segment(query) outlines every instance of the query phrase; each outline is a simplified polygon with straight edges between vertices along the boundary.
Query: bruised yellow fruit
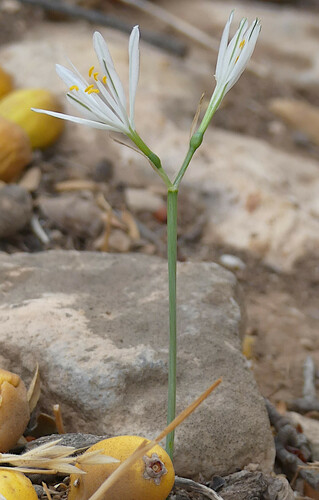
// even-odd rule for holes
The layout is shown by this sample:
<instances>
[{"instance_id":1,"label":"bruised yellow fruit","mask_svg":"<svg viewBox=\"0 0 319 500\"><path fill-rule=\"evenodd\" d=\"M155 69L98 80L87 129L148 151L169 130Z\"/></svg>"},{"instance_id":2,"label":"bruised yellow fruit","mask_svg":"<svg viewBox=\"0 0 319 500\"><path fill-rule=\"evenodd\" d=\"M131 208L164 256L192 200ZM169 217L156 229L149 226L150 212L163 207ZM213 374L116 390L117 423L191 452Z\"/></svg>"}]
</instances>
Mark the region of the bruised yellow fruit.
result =
<instances>
[{"instance_id":1,"label":"bruised yellow fruit","mask_svg":"<svg viewBox=\"0 0 319 500\"><path fill-rule=\"evenodd\" d=\"M3 498L6 500L39 500L36 492L32 485L31 481L23 474L20 472L14 471L0 470L0 500Z\"/></svg>"},{"instance_id":2,"label":"bruised yellow fruit","mask_svg":"<svg viewBox=\"0 0 319 500\"><path fill-rule=\"evenodd\" d=\"M0 180L7 182L9 182L15 178L31 161L32 157L32 151L29 138L24 130L18 125L5 119L0 117Z\"/></svg>"},{"instance_id":3,"label":"bruised yellow fruit","mask_svg":"<svg viewBox=\"0 0 319 500\"><path fill-rule=\"evenodd\" d=\"M25 131L29 137L33 149L43 149L53 144L59 137L64 127L63 121L59 119L43 114L36 113L30 108L38 108L53 111L62 111L54 95L50 92L44 89L20 89L12 92L0 101L0 116L9 120L21 126Z\"/></svg>"},{"instance_id":4,"label":"bruised yellow fruit","mask_svg":"<svg viewBox=\"0 0 319 500\"><path fill-rule=\"evenodd\" d=\"M11 75L6 72L0 67L0 99L10 92L13 88L13 81Z\"/></svg>"},{"instance_id":5,"label":"bruised yellow fruit","mask_svg":"<svg viewBox=\"0 0 319 500\"><path fill-rule=\"evenodd\" d=\"M27 391L24 384L18 375L2 369L0 369L0 452L6 452L15 445L25 430L30 417L29 405L27 395Z\"/></svg>"},{"instance_id":6,"label":"bruised yellow fruit","mask_svg":"<svg viewBox=\"0 0 319 500\"><path fill-rule=\"evenodd\" d=\"M103 500L165 500L169 494L174 484L175 476L173 465L167 453L157 444L142 458L136 461L124 474L103 496ZM109 463L111 464L79 466L81 469L86 471L87 475L80 475L72 474L70 478L70 489L68 500L88 500L109 475L119 467L119 463ZM137 436L117 436L99 442L87 450L87 452L99 450L104 454L120 460L121 463L132 454L145 439Z\"/></svg>"}]
</instances>

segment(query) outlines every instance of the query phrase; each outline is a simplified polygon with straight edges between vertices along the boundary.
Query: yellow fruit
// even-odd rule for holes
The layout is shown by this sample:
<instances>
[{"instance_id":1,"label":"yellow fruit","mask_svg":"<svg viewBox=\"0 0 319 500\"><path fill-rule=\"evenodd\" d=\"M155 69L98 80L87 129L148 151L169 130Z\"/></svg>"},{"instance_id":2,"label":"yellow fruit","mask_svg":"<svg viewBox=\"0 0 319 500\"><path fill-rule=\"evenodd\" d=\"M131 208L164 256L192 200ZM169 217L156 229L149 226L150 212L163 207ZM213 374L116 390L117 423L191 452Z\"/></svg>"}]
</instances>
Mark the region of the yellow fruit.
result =
<instances>
[{"instance_id":1,"label":"yellow fruit","mask_svg":"<svg viewBox=\"0 0 319 500\"><path fill-rule=\"evenodd\" d=\"M37 113L31 110L31 108L38 108L53 111L61 111L60 107L56 99L52 93L44 89L20 89L12 92L0 101L0 116L13 122L21 126L25 131L29 137L33 149L43 149L53 144L60 135L64 127L63 120L46 115Z\"/></svg>"},{"instance_id":2,"label":"yellow fruit","mask_svg":"<svg viewBox=\"0 0 319 500\"><path fill-rule=\"evenodd\" d=\"M0 99L2 98L7 94L13 89L13 84L11 75L7 74L0 66Z\"/></svg>"},{"instance_id":3,"label":"yellow fruit","mask_svg":"<svg viewBox=\"0 0 319 500\"><path fill-rule=\"evenodd\" d=\"M32 151L29 138L24 130L19 126L12 122L0 117L0 180L7 182L9 182L15 178L31 161L32 157Z\"/></svg>"},{"instance_id":4,"label":"yellow fruit","mask_svg":"<svg viewBox=\"0 0 319 500\"><path fill-rule=\"evenodd\" d=\"M27 392L24 384L18 375L2 369L0 369L0 452L6 452L15 445L25 430L30 417L29 402L28 404Z\"/></svg>"},{"instance_id":5,"label":"yellow fruit","mask_svg":"<svg viewBox=\"0 0 319 500\"><path fill-rule=\"evenodd\" d=\"M39 500L36 492L32 485L31 481L23 474L21 472L2 470L0 470L0 499L4 498L6 500Z\"/></svg>"},{"instance_id":6,"label":"yellow fruit","mask_svg":"<svg viewBox=\"0 0 319 500\"><path fill-rule=\"evenodd\" d=\"M103 500L165 500L169 494L174 484L175 476L173 465L167 453L158 445L153 448L142 458L136 461L131 467L103 496ZM80 475L72 474L70 478L70 489L68 500L88 500L91 496L111 473L116 470L119 465L118 463L109 463L111 464L81 466L80 468L86 471L87 475ZM145 439L137 436L117 436L99 442L87 450L88 452L97 450L101 450L106 455L118 459L121 463L132 454Z\"/></svg>"}]
</instances>

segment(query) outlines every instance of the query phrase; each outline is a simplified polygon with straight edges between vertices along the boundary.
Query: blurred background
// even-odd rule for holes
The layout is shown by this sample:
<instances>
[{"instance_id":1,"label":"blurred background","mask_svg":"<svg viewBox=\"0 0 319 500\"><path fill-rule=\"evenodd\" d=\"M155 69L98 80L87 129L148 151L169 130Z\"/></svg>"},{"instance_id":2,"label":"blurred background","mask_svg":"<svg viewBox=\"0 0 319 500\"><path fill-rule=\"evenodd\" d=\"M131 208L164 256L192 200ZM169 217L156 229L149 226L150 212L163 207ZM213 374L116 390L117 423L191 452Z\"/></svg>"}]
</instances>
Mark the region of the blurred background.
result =
<instances>
[{"instance_id":1,"label":"blurred background","mask_svg":"<svg viewBox=\"0 0 319 500\"><path fill-rule=\"evenodd\" d=\"M309 353L319 367L319 315L318 300L319 278L319 49L318 0L263 1L167 0L148 1L142 0L0 0L0 250L7 252L38 252L54 249L112 252L138 252L165 257L166 227L165 188L144 159L103 132L45 118L30 111L31 106L74 113L65 100L65 87L55 73L55 63L68 65L68 57L84 76L96 61L92 46L92 33L98 29L107 40L117 68L127 92L128 35L133 25L139 24L141 29L141 72L136 105L136 127L144 140L162 159L163 165L171 176L178 170L186 151L192 121L201 96L204 91L203 110L207 105L214 87L214 72L221 33L231 10L236 9L233 30L243 16L262 19L262 31L249 67L225 99L208 130L203 144L191 164L180 189L179 231L179 260L217 261L235 273L244 291L247 310L247 328L243 351L250 361L262 394L276 403L287 404L302 393L304 360Z\"/></svg>"}]
</instances>

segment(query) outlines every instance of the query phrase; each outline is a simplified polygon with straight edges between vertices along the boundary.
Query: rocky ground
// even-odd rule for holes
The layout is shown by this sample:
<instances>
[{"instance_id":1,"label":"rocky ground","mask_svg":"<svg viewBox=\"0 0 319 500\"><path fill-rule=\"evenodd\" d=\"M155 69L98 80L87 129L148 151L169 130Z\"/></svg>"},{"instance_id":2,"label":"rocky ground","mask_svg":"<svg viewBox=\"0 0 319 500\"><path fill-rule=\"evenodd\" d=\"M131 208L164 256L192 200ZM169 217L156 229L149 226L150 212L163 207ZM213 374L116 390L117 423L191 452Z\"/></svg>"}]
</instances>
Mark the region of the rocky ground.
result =
<instances>
[{"instance_id":1,"label":"rocky ground","mask_svg":"<svg viewBox=\"0 0 319 500\"><path fill-rule=\"evenodd\" d=\"M303 363L309 354L319 368L319 342L318 338L319 240L319 97L318 2L279 2L237 1L235 19L261 17L263 28L251 65L225 100L207 132L204 143L190 167L180 191L179 224L179 260L183 262L218 262L231 269L236 275L243 289L246 307L246 336L251 366L261 393L276 405L286 406L303 395ZM47 241L28 226L17 234L0 239L0 250L8 253L45 251L51 249L112 251L121 253L134 252L165 257L165 190L146 162L133 151L117 144L103 133L68 123L64 134L55 146L44 152L35 152L32 164L17 182L31 193L33 204L32 212L46 233ZM97 1L89 5L118 16L124 22L139 23L141 27L174 37L187 48L187 55L179 57L142 41L141 75L137 100L136 121L140 134L161 157L169 173L173 175L184 156L191 123L200 97L205 90L204 107L213 87L213 73L217 52L203 47L151 17L113 2L103 5ZM2 66L14 76L16 87L44 87L54 92L64 104L64 87L54 72L55 61L66 65L66 54L85 75L92 64L91 34L95 27L83 21L45 15L41 10L8 1L0 11L0 58ZM217 41L234 1L178 0L174 2L161 0L161 6L199 27ZM111 29L98 27L107 38L120 74L126 82L127 35Z\"/></svg>"}]
</instances>

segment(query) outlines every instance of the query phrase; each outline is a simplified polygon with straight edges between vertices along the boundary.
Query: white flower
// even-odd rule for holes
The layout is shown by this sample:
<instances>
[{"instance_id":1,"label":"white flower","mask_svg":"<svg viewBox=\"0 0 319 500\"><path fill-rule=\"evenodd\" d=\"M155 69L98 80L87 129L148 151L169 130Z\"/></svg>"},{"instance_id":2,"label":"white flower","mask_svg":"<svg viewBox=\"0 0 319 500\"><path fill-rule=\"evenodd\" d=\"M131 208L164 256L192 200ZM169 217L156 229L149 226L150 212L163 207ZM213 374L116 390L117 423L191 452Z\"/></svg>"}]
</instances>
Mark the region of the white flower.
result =
<instances>
[{"instance_id":1,"label":"white flower","mask_svg":"<svg viewBox=\"0 0 319 500\"><path fill-rule=\"evenodd\" d=\"M139 29L136 25L131 32L129 43L129 115L127 110L126 99L123 87L116 70L105 40L99 32L95 32L93 36L93 44L100 66L101 72L96 71L93 65L88 72L90 83L73 67L72 71L60 65L56 65L56 72L66 84L69 90L66 95L67 99L85 118L44 110L32 109L35 111L92 127L122 133L131 138L135 131L134 114L135 99L139 75Z\"/></svg>"},{"instance_id":2,"label":"white flower","mask_svg":"<svg viewBox=\"0 0 319 500\"><path fill-rule=\"evenodd\" d=\"M238 29L234 36L228 44L230 26L233 18L233 12L232 12L225 26L221 40L216 68L215 79L218 87L224 89L224 94L229 91L238 80L246 67L254 50L261 28L260 20L256 18L249 28L247 18L242 19Z\"/></svg>"},{"instance_id":3,"label":"white flower","mask_svg":"<svg viewBox=\"0 0 319 500\"><path fill-rule=\"evenodd\" d=\"M255 47L261 28L260 20L256 18L254 22L248 27L248 22L246 18L242 19L235 34L229 43L229 34L231 23L233 19L233 11L232 11L226 24L221 39L216 68L215 76L216 82L216 86L205 115L199 128L199 132L203 133L206 129L213 115L216 111L225 95L234 85L238 80L245 69L250 59Z\"/></svg>"}]
</instances>

